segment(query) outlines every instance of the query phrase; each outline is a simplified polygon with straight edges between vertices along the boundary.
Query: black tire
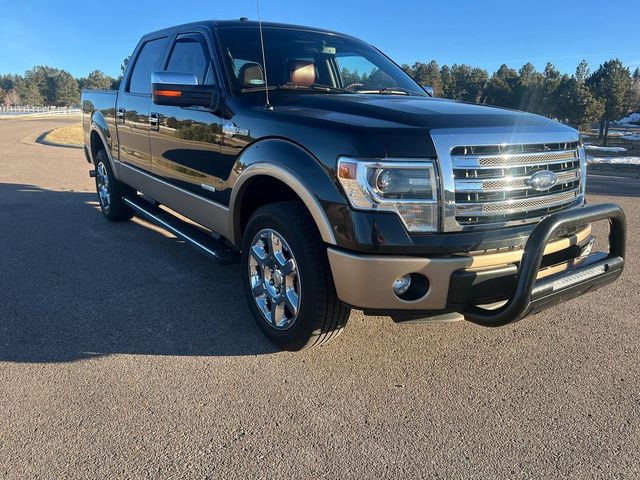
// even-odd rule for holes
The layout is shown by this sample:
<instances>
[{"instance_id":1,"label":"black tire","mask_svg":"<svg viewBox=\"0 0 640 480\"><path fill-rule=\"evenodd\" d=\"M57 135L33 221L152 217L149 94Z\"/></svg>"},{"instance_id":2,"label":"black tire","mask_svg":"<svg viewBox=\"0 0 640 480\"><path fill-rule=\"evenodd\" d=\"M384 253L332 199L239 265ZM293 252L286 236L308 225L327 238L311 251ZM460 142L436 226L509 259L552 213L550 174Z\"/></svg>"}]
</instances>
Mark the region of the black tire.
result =
<instances>
[{"instance_id":1,"label":"black tire","mask_svg":"<svg viewBox=\"0 0 640 480\"><path fill-rule=\"evenodd\" d=\"M314 223L303 204L289 201L269 204L260 208L251 216L244 231L241 260L243 284L250 309L259 327L272 342L284 350L296 351L306 348L320 346L336 337L346 324L350 314L350 307L338 299L326 253L326 249ZM269 274L265 268L257 264L255 255L250 254L255 240L264 244L261 240L264 231L273 232L282 238L283 243L276 237L275 243L286 249L287 258L290 251L296 266L294 281L286 276L283 291L287 292L287 285L300 288L297 316L287 329L279 329L273 326L258 305L258 298L266 298L264 305L272 305L264 278L264 297L254 297L254 287L262 269L264 277ZM282 319L287 317L288 306L284 308ZM271 279L275 278L272 270Z\"/></svg>"},{"instance_id":2,"label":"black tire","mask_svg":"<svg viewBox=\"0 0 640 480\"><path fill-rule=\"evenodd\" d=\"M102 213L108 220L116 222L129 220L134 216L134 212L123 200L123 196L135 194L132 188L118 181L114 175L107 155L104 150L100 150L95 157L96 176L95 177L97 194Z\"/></svg>"}]
</instances>

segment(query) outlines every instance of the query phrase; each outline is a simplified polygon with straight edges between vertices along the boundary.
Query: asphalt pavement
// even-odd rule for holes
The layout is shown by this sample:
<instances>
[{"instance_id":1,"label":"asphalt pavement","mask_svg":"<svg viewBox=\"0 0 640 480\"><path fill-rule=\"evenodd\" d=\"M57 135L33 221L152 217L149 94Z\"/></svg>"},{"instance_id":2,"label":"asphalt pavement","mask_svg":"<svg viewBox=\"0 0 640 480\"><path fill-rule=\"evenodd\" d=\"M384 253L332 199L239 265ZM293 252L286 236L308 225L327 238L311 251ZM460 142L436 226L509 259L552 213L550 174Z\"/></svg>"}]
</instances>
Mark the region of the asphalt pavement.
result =
<instances>
[{"instance_id":1,"label":"asphalt pavement","mask_svg":"<svg viewBox=\"0 0 640 480\"><path fill-rule=\"evenodd\" d=\"M387 317L366 317L354 311L342 336L324 348L298 353L278 352L262 337L245 304L238 266L218 266L160 229L139 220L118 224L108 223L98 210L94 188L81 150L33 144L34 139L63 120L0 121L0 478L165 478L640 478L640 279L640 182L593 178L590 203L615 201L624 207L629 221L628 263L618 283L505 328L488 329L465 323L397 326Z\"/></svg>"}]
</instances>

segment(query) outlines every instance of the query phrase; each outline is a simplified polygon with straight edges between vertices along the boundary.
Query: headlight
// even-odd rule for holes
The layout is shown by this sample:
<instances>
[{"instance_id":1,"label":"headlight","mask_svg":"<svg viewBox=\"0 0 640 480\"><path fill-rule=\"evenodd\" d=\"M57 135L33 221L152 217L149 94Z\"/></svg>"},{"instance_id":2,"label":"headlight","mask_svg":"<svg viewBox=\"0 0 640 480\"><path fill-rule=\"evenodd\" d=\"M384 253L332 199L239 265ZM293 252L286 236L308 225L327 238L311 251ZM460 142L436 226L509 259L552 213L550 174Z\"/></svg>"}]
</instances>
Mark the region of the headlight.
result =
<instances>
[{"instance_id":1,"label":"headlight","mask_svg":"<svg viewBox=\"0 0 640 480\"><path fill-rule=\"evenodd\" d=\"M342 158L338 162L338 178L353 208L363 210L376 210L393 211L399 215L409 232L432 232L438 230L437 180L433 161L408 161L404 160L392 161L370 161Z\"/></svg>"}]
</instances>

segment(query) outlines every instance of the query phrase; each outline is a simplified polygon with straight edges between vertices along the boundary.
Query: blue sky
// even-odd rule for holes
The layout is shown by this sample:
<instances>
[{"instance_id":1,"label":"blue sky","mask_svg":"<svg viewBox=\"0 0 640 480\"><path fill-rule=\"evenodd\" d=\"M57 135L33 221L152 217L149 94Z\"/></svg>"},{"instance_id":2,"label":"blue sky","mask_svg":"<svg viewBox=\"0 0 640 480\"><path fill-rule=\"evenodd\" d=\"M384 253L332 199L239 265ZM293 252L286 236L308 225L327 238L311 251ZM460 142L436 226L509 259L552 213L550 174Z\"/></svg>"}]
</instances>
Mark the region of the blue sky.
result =
<instances>
[{"instance_id":1,"label":"blue sky","mask_svg":"<svg viewBox=\"0 0 640 480\"><path fill-rule=\"evenodd\" d=\"M387 0L326 0L295 2L288 0L262 0L262 20L316 26L349 33L376 45L401 64L435 59L441 64L465 63L495 71L503 62L516 68L529 61L542 70L546 62L551 61L563 72L572 73L580 59L585 58L593 69L608 58L617 57L633 70L640 65L640 0L607 2L600 0L475 1ZM76 76L84 76L96 68L115 76L124 57L130 54L141 34L170 25L209 18L256 18L255 0L110 1L86 0L53 1L37 0L0 0L0 73L21 73L34 65L49 65L66 69Z\"/></svg>"}]
</instances>

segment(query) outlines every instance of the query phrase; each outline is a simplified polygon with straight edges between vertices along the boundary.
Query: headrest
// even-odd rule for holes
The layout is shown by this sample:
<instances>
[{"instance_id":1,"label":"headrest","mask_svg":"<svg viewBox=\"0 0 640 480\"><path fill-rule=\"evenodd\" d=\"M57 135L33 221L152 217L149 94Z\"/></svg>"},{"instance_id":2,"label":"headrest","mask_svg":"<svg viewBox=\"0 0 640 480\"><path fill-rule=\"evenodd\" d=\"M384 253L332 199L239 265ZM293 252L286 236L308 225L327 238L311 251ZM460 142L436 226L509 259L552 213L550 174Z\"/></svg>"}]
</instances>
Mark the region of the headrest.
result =
<instances>
[{"instance_id":1,"label":"headrest","mask_svg":"<svg viewBox=\"0 0 640 480\"><path fill-rule=\"evenodd\" d=\"M290 80L292 84L300 86L308 86L313 85L316 81L316 74L315 63L308 61L298 60L291 63L291 73Z\"/></svg>"},{"instance_id":2,"label":"headrest","mask_svg":"<svg viewBox=\"0 0 640 480\"><path fill-rule=\"evenodd\" d=\"M264 85L264 77L263 70L260 64L251 62L243 64L238 73L238 78L243 88L247 88L260 86Z\"/></svg>"}]
</instances>

